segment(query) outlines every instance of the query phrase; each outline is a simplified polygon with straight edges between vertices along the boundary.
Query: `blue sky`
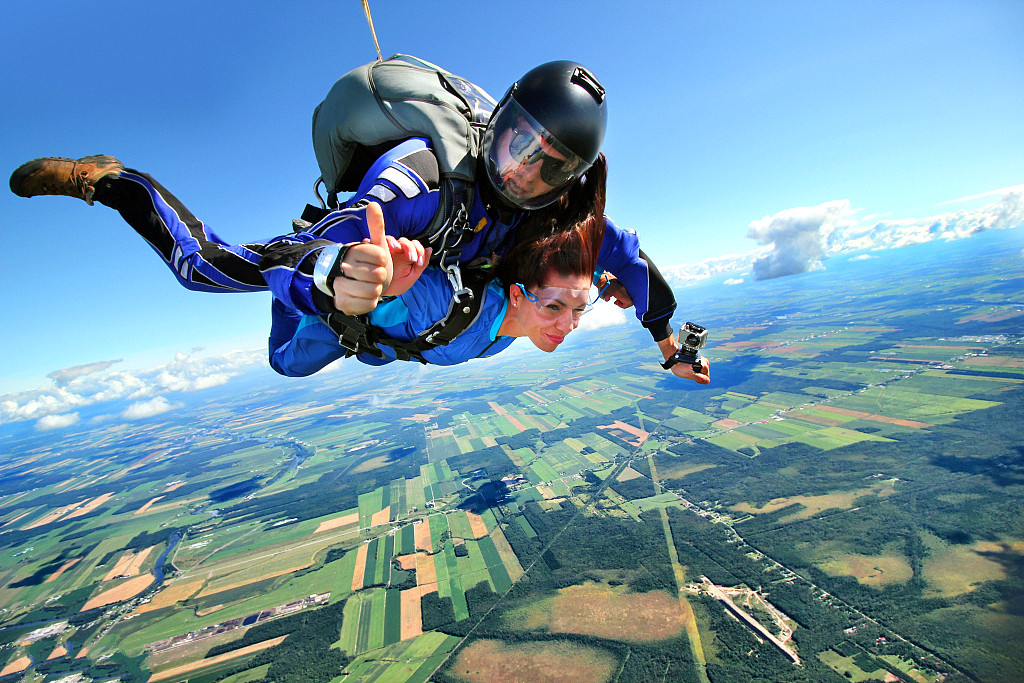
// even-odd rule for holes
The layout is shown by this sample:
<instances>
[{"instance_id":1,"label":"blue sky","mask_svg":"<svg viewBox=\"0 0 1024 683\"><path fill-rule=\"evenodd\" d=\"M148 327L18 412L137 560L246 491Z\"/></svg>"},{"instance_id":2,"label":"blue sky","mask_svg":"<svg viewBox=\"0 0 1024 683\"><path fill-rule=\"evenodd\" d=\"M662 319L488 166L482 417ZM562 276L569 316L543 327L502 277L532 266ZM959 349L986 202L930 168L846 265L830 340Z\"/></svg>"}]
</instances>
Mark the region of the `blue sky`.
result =
<instances>
[{"instance_id":1,"label":"blue sky","mask_svg":"<svg viewBox=\"0 0 1024 683\"><path fill-rule=\"evenodd\" d=\"M734 283L793 260L820 268L831 252L890 246L1016 222L1024 176L1024 4L1017 0L842 2L607 2L411 2L370 0L383 53L413 53L478 83L497 98L517 76L540 62L569 58L588 65L608 89L610 116L605 148L610 164L609 215L640 234L643 248L675 282L738 270ZM376 56L358 0L139 3L120 0L98 3L42 0L8 6L0 30L3 69L0 108L0 169L6 174L34 156L110 154L155 176L227 240L239 241L285 233L306 202L318 174L310 143L311 111L341 73ZM18 199L6 190L0 193L0 395L53 385L46 375L71 367L149 368L191 355L260 346L268 328L269 294L208 295L184 291L114 211L67 198Z\"/></svg>"}]
</instances>

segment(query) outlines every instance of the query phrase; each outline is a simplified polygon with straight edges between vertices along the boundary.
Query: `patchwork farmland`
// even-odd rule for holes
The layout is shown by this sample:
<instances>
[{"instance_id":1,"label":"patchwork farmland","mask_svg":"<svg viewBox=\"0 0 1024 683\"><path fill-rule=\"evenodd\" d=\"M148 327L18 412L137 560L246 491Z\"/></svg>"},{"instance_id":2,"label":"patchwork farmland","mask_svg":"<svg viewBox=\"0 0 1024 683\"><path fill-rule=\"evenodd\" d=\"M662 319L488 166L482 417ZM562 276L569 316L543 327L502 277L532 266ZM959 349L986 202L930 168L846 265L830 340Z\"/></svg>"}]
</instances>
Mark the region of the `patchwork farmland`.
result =
<instances>
[{"instance_id":1,"label":"patchwork farmland","mask_svg":"<svg viewBox=\"0 0 1024 683\"><path fill-rule=\"evenodd\" d=\"M0 478L0 663L5 674L52 681L73 670L97 679L247 683L263 680L426 682L530 680L616 681L882 680L893 676L922 682L1020 679L1021 617L1013 608L1021 593L1019 423L1024 375L1016 297L1021 278L1015 249L973 261L983 277L944 260L927 263L928 283L832 275L840 284L826 296L783 282L762 284L763 311L719 290L708 294L712 386L686 387L660 370L649 346L643 331L617 326L552 355L517 353L456 368L415 369L414 378L358 367L299 382L253 374L229 392L198 395L178 411L133 424L99 420L65 432L5 436ZM751 626L753 622L798 652L799 667ZM721 592L751 619L735 620L716 596ZM394 379L382 396L382 376Z\"/></svg>"}]
</instances>

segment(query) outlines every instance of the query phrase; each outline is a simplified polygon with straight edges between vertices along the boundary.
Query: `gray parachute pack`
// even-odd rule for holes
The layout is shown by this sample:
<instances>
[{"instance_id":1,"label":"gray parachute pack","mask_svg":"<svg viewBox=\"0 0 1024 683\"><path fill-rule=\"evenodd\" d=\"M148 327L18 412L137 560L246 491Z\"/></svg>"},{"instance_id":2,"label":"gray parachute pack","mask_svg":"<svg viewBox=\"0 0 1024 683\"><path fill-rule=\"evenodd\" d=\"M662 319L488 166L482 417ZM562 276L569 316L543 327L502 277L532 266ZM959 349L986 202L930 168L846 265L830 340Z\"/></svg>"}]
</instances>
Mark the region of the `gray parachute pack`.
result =
<instances>
[{"instance_id":1,"label":"gray parachute pack","mask_svg":"<svg viewBox=\"0 0 1024 683\"><path fill-rule=\"evenodd\" d=\"M409 55L399 54L355 68L341 77L314 111L312 133L314 150L324 185L330 196L355 190L371 164L386 150L411 137L429 137L438 161L442 181L452 180L471 185L475 177L481 135L496 105L495 100L480 87L433 64Z\"/></svg>"}]
</instances>

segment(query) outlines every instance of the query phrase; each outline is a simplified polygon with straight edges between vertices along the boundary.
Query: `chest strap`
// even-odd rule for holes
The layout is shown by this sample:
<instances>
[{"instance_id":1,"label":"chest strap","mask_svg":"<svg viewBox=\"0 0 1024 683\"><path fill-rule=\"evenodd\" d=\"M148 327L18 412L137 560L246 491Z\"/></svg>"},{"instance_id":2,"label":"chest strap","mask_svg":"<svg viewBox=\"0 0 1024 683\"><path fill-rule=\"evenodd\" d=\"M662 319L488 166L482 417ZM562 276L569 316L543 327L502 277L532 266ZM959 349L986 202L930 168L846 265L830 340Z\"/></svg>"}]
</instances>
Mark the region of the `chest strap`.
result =
<instances>
[{"instance_id":1,"label":"chest strap","mask_svg":"<svg viewBox=\"0 0 1024 683\"><path fill-rule=\"evenodd\" d=\"M423 353L434 348L447 345L472 325L479 315L487 288L493 277L488 268L471 268L461 272L457 264L444 268L454 289L445 317L419 333L414 340L400 340L389 337L369 323L369 317L365 315L353 316L338 312L320 317L338 337L339 344L347 350L349 356L364 352L382 360L386 356L379 346L390 346L398 360L406 361L415 360L425 364Z\"/></svg>"}]
</instances>

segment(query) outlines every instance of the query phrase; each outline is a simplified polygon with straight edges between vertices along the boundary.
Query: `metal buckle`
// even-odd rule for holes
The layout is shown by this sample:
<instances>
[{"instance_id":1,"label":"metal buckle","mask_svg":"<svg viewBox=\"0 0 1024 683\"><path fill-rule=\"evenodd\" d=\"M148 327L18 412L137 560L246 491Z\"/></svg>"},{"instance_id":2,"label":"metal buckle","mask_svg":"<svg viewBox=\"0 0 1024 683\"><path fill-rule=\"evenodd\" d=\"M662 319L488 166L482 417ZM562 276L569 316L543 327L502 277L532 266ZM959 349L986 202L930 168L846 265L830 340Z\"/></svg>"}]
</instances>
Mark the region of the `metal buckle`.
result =
<instances>
[{"instance_id":1,"label":"metal buckle","mask_svg":"<svg viewBox=\"0 0 1024 683\"><path fill-rule=\"evenodd\" d=\"M460 299L463 295L468 294L472 297L472 291L464 286L461 275L461 271L457 263L444 263L442 267L446 274L453 288L453 299Z\"/></svg>"},{"instance_id":2,"label":"metal buckle","mask_svg":"<svg viewBox=\"0 0 1024 683\"><path fill-rule=\"evenodd\" d=\"M468 220L468 211L464 205L460 205L453 216L442 225L435 237L440 236L440 243L437 248L435 253L444 254L450 249L459 245L463 240L467 232Z\"/></svg>"}]
</instances>

